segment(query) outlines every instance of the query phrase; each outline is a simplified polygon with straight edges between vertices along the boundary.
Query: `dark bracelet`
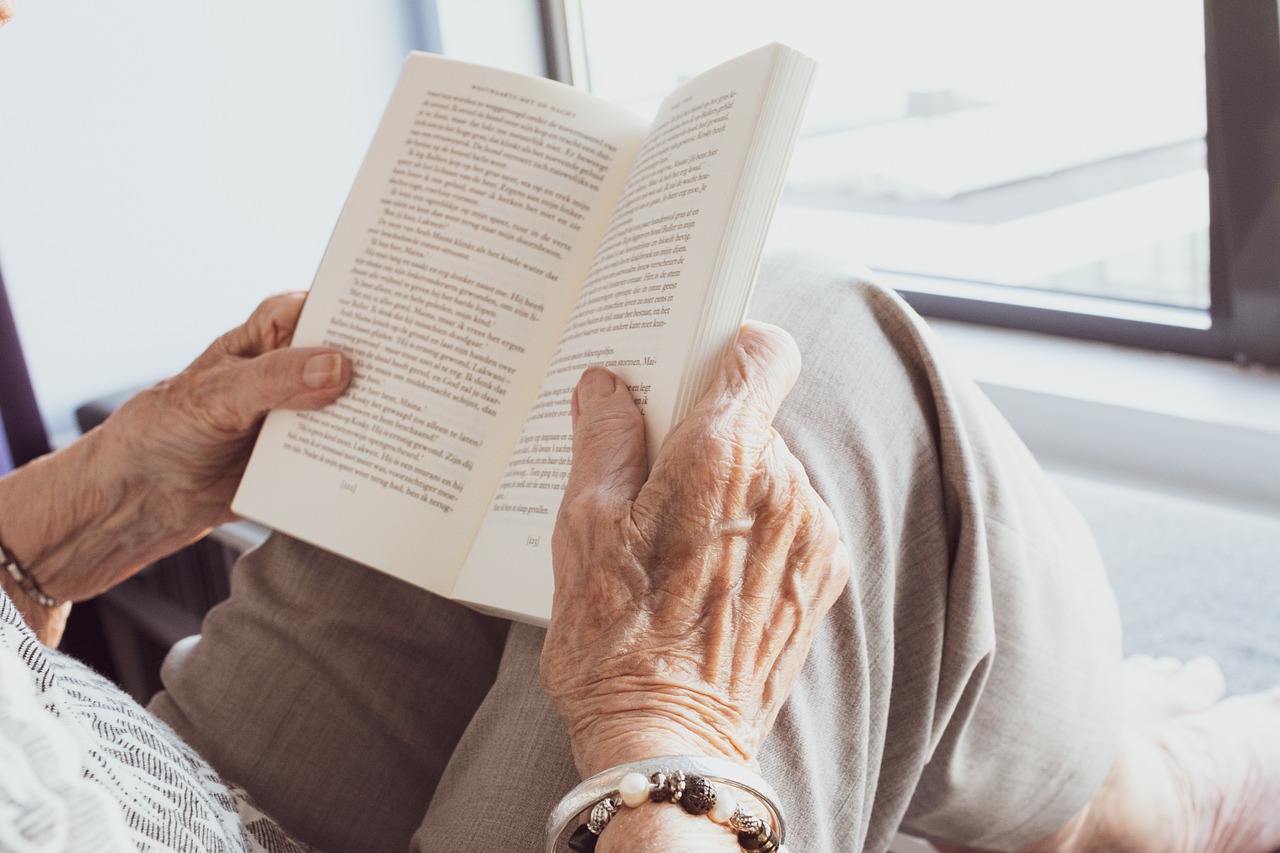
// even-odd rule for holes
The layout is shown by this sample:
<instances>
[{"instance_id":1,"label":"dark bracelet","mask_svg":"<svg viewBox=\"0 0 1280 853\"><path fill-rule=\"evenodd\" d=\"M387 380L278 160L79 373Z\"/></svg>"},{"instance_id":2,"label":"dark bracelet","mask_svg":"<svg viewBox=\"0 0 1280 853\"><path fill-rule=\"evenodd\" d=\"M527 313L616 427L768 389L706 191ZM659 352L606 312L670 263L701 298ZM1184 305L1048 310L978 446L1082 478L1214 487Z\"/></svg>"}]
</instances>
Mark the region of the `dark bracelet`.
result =
<instances>
[{"instance_id":1,"label":"dark bracelet","mask_svg":"<svg viewBox=\"0 0 1280 853\"><path fill-rule=\"evenodd\" d=\"M57 607L62 603L45 593L41 588L33 576L26 572L17 560L6 547L0 541L0 568L4 569L23 593L42 606L49 608Z\"/></svg>"},{"instance_id":2,"label":"dark bracelet","mask_svg":"<svg viewBox=\"0 0 1280 853\"><path fill-rule=\"evenodd\" d=\"M594 853L600 834L623 805L634 808L648 802L667 802L679 804L690 815L704 815L736 832L740 848L758 853L787 853L782 843L785 828L773 791L764 780L740 765L721 760L698 757L681 756L624 765L593 777L580 785L563 799L548 821L547 852L555 851L566 828L584 813L588 815L586 822L578 824L567 840L568 849L574 853ZM735 791L759 802L768 814L768 822L743 806Z\"/></svg>"}]
</instances>

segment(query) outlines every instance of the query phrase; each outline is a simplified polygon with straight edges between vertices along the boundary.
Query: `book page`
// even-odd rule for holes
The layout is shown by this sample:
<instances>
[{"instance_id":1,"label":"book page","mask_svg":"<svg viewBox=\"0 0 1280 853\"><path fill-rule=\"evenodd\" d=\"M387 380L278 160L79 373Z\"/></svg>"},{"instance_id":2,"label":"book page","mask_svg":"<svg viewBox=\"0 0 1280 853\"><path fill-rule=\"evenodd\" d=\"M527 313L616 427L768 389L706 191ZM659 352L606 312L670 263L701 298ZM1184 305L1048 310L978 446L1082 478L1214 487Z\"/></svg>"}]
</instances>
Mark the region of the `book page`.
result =
<instances>
[{"instance_id":1,"label":"book page","mask_svg":"<svg viewBox=\"0 0 1280 853\"><path fill-rule=\"evenodd\" d=\"M605 365L620 376L645 414L651 458L680 412L677 407L690 364L714 361L740 324L777 192L760 204L765 214L755 233L730 233L735 210L742 202L745 167L757 142L778 52L788 49L772 46L734 60L688 82L665 101L644 144L570 318L454 596L511 614L520 606L536 620L549 618L551 597L550 537L571 460L570 400L578 378L588 365ZM714 340L707 340L707 313L717 290L736 293L737 311ZM795 130L775 162L778 191ZM748 260L726 272L722 257L728 252L743 252ZM494 591L493 573L506 567L500 590ZM807 84L796 94L802 107Z\"/></svg>"},{"instance_id":2,"label":"book page","mask_svg":"<svg viewBox=\"0 0 1280 853\"><path fill-rule=\"evenodd\" d=\"M321 412L273 413L265 425L234 506L235 511L367 564L447 593L492 494L643 134L643 121L563 85L414 53L409 59L326 252L293 341L300 346L327 345L343 349L354 361L353 385L342 398Z\"/></svg>"}]
</instances>

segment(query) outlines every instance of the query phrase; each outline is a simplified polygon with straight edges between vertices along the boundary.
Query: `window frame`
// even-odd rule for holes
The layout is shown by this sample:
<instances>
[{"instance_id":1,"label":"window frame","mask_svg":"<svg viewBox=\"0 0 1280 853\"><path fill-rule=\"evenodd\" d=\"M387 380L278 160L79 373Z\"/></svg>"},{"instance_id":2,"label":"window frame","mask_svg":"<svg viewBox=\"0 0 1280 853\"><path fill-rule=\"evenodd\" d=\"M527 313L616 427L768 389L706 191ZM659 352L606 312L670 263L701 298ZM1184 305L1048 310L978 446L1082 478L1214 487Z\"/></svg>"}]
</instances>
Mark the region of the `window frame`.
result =
<instances>
[{"instance_id":1,"label":"window frame","mask_svg":"<svg viewBox=\"0 0 1280 853\"><path fill-rule=\"evenodd\" d=\"M49 452L50 447L5 287L2 273L0 273L0 363L5 367L0 372L0 447L0 475Z\"/></svg>"},{"instance_id":2,"label":"window frame","mask_svg":"<svg viewBox=\"0 0 1280 853\"><path fill-rule=\"evenodd\" d=\"M880 271L877 277L894 288L920 313L933 317L1253 364L1280 366L1280 4L1275 0L1205 0L1207 151L1210 194L1210 305L1207 311ZM586 87L585 46L577 0L539 0L548 77Z\"/></svg>"}]
</instances>

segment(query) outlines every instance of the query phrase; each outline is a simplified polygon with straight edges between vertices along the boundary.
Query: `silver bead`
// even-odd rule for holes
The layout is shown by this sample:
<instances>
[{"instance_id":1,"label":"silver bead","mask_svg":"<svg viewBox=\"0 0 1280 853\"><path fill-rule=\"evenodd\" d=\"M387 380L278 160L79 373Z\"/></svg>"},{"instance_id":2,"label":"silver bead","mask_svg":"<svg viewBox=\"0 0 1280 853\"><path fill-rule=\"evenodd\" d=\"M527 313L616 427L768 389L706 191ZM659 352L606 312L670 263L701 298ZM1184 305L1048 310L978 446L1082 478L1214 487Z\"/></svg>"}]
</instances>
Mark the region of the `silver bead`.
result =
<instances>
[{"instance_id":1,"label":"silver bead","mask_svg":"<svg viewBox=\"0 0 1280 853\"><path fill-rule=\"evenodd\" d=\"M595 804L593 808L587 824L590 831L596 835L600 834L617 811L620 803L615 797L608 797Z\"/></svg>"},{"instance_id":2,"label":"silver bead","mask_svg":"<svg viewBox=\"0 0 1280 853\"><path fill-rule=\"evenodd\" d=\"M734 832L759 833L764 827L764 821L759 817L738 807L739 808L729 820L728 825Z\"/></svg>"},{"instance_id":3,"label":"silver bead","mask_svg":"<svg viewBox=\"0 0 1280 853\"><path fill-rule=\"evenodd\" d=\"M666 774L660 771L656 771L650 777L650 781L652 785L650 792L650 800L655 803L665 801L668 796L667 786L668 782Z\"/></svg>"},{"instance_id":4,"label":"silver bead","mask_svg":"<svg viewBox=\"0 0 1280 853\"><path fill-rule=\"evenodd\" d=\"M680 770L676 770L670 776L668 780L668 786L670 790L669 796L669 800L674 803L678 803L683 795L686 788L687 782L685 774Z\"/></svg>"}]
</instances>

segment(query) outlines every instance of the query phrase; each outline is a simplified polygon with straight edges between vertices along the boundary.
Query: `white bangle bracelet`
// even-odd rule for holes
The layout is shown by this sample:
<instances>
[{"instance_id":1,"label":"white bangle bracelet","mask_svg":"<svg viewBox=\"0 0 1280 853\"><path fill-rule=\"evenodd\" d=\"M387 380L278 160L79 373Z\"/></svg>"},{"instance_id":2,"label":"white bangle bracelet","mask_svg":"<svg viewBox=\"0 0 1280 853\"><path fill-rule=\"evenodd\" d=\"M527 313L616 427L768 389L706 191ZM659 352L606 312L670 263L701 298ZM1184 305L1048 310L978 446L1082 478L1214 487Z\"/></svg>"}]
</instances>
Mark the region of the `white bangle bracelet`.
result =
<instances>
[{"instance_id":1,"label":"white bangle bracelet","mask_svg":"<svg viewBox=\"0 0 1280 853\"><path fill-rule=\"evenodd\" d=\"M578 820L583 813L598 806L604 807L608 813L605 823L615 810L622 778L635 773L650 780L655 773L668 777L681 773L686 777L701 777L713 783L739 790L757 801L767 813L767 817L779 846L785 837L785 824L775 790L762 777L741 765L726 759L696 756L668 756L623 764L595 775L579 784L560 801L548 818L545 853L557 853L566 834L579 826ZM612 802L615 807L609 808L606 801Z\"/></svg>"}]
</instances>

